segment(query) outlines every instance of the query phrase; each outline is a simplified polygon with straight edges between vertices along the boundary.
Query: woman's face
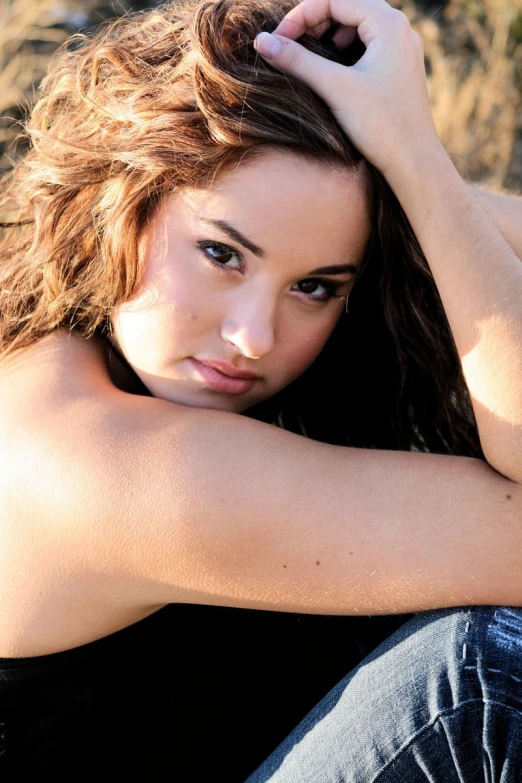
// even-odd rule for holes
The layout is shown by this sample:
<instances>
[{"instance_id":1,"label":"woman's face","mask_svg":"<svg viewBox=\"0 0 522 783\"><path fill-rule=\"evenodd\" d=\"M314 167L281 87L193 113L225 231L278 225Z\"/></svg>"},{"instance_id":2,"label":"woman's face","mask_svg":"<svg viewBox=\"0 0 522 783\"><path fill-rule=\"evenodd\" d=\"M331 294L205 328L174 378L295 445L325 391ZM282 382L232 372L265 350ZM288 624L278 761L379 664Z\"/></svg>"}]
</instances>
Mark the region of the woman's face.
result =
<instances>
[{"instance_id":1,"label":"woman's face","mask_svg":"<svg viewBox=\"0 0 522 783\"><path fill-rule=\"evenodd\" d=\"M370 235L370 218L361 175L345 169L331 170L286 151L271 150L227 173L207 189L184 189L175 193L155 214L140 236L140 260L144 273L135 298L116 309L112 320L115 342L140 379L155 397L191 406L241 412L275 394L303 373L316 359L345 308L345 299L353 284Z\"/></svg>"}]
</instances>

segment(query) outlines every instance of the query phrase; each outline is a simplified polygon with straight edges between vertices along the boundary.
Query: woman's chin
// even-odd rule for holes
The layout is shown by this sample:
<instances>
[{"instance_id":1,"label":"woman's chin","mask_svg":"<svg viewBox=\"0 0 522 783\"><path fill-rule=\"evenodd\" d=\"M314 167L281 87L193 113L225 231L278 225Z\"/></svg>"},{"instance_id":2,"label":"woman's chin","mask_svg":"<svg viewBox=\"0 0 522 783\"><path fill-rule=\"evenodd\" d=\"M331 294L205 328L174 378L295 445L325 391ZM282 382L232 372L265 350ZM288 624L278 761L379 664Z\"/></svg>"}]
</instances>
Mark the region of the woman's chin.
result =
<instances>
[{"instance_id":1,"label":"woman's chin","mask_svg":"<svg viewBox=\"0 0 522 783\"><path fill-rule=\"evenodd\" d=\"M177 383L172 384L165 380L160 381L156 380L142 383L152 397L188 407L218 410L235 413L241 413L251 406L251 403L245 401L231 395L218 395L209 390L195 390L180 389Z\"/></svg>"}]
</instances>

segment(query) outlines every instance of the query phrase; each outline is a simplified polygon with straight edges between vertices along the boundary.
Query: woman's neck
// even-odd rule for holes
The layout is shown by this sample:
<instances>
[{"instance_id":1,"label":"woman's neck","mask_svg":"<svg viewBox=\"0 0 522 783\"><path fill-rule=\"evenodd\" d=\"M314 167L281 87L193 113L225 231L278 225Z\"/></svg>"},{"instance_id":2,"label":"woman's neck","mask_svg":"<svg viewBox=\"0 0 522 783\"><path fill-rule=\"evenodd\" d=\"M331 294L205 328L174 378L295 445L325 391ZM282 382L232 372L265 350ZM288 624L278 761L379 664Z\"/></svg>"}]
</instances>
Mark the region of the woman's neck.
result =
<instances>
[{"instance_id":1,"label":"woman's neck","mask_svg":"<svg viewBox=\"0 0 522 783\"><path fill-rule=\"evenodd\" d=\"M117 349L105 337L98 335L90 339L85 339L64 329L59 329L26 348L18 350L0 363L0 403L18 406L36 400L57 404L64 400L110 390L111 387L132 394L152 396Z\"/></svg>"},{"instance_id":2,"label":"woman's neck","mask_svg":"<svg viewBox=\"0 0 522 783\"><path fill-rule=\"evenodd\" d=\"M138 376L113 340L108 336L100 336L99 340L103 344L105 360L110 379L117 388L127 393L145 396L153 396Z\"/></svg>"}]
</instances>

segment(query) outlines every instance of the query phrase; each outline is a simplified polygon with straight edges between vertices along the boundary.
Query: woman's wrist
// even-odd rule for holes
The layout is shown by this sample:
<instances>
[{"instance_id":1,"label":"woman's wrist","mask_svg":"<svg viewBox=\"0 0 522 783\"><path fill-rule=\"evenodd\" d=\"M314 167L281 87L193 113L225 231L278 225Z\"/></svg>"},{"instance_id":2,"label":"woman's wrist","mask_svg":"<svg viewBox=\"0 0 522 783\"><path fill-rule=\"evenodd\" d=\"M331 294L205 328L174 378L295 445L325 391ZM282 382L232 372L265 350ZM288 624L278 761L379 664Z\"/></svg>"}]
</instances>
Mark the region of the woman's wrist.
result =
<instances>
[{"instance_id":1,"label":"woman's wrist","mask_svg":"<svg viewBox=\"0 0 522 783\"><path fill-rule=\"evenodd\" d=\"M393 153L389 155L387 163L380 167L381 172L398 198L406 212L409 201L413 204L418 204L426 185L432 184L444 187L446 179L451 182L464 184L438 137L420 142L406 145L402 148L396 147Z\"/></svg>"}]
</instances>

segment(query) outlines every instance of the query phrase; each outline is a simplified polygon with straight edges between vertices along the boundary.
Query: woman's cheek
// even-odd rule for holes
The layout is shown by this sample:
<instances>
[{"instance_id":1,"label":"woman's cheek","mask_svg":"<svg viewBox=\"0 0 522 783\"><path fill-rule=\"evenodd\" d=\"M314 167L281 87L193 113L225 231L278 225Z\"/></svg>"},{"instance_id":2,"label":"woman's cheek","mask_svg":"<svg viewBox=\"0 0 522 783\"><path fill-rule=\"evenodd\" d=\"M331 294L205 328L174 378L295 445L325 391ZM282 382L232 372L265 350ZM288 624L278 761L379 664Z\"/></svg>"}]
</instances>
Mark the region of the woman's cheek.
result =
<instances>
[{"instance_id":1,"label":"woman's cheek","mask_svg":"<svg viewBox=\"0 0 522 783\"><path fill-rule=\"evenodd\" d=\"M316 360L331 334L335 325L336 321L333 324L329 323L322 329L313 332L304 337L288 356L286 362L286 366L289 374L290 382L294 380L306 370Z\"/></svg>"}]
</instances>

